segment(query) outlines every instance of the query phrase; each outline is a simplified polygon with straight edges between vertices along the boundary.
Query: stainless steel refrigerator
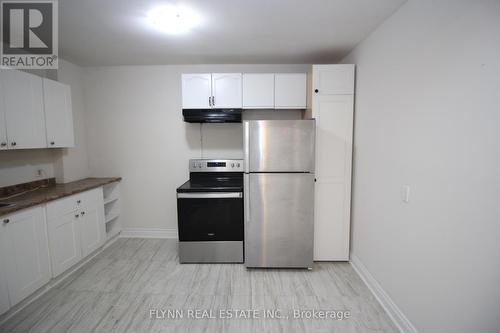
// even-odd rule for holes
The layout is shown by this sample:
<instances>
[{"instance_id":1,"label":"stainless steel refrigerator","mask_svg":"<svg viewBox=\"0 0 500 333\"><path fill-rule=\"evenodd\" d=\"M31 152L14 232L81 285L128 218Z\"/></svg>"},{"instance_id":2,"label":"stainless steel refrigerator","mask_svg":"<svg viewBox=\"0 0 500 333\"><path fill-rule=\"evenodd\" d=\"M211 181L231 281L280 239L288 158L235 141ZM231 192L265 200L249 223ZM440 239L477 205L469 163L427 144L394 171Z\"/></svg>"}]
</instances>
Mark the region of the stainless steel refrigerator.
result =
<instances>
[{"instance_id":1,"label":"stainless steel refrigerator","mask_svg":"<svg viewBox=\"0 0 500 333\"><path fill-rule=\"evenodd\" d=\"M314 178L315 144L315 120L261 120L244 122L244 165L245 261L246 267L289 267L312 268L313 260Z\"/></svg>"}]
</instances>

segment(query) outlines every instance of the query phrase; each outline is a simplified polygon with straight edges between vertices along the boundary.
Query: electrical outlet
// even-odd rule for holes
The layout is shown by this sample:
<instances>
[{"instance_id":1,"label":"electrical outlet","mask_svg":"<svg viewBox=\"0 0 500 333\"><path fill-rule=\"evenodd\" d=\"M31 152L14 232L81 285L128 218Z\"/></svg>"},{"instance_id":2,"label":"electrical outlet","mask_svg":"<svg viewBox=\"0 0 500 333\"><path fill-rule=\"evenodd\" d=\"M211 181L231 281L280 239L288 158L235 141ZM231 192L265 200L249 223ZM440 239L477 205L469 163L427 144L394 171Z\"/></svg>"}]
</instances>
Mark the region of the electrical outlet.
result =
<instances>
[{"instance_id":1,"label":"electrical outlet","mask_svg":"<svg viewBox=\"0 0 500 333\"><path fill-rule=\"evenodd\" d=\"M36 177L43 177L44 173L44 170L42 169L37 169L36 173Z\"/></svg>"}]
</instances>

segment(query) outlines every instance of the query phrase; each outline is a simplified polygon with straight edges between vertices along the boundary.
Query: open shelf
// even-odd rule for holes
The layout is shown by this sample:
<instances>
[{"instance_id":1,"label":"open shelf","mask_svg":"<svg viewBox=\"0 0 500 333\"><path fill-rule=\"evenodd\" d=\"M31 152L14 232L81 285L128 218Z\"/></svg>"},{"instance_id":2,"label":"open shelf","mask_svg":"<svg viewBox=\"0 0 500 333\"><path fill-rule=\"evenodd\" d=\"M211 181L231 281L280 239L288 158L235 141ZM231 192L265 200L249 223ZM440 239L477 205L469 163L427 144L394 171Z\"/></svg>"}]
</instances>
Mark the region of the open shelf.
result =
<instances>
[{"instance_id":1,"label":"open shelf","mask_svg":"<svg viewBox=\"0 0 500 333\"><path fill-rule=\"evenodd\" d=\"M106 205L112 202L119 200L119 198L117 197L111 197L113 198L106 199L104 200L104 204Z\"/></svg>"},{"instance_id":2,"label":"open shelf","mask_svg":"<svg viewBox=\"0 0 500 333\"><path fill-rule=\"evenodd\" d=\"M120 202L119 183L117 182L103 186L104 206L105 219L106 237L108 240L119 234L121 230L120 211Z\"/></svg>"}]
</instances>

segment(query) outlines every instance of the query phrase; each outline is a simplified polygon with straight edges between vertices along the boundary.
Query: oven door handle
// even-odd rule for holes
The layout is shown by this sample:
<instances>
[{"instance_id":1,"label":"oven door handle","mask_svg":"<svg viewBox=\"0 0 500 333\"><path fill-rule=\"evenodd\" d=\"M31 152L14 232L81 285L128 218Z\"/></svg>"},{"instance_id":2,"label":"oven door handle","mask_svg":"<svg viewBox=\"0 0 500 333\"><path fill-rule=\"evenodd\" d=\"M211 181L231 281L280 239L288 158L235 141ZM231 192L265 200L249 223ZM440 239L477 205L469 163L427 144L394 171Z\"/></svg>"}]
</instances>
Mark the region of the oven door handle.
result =
<instances>
[{"instance_id":1,"label":"oven door handle","mask_svg":"<svg viewBox=\"0 0 500 333\"><path fill-rule=\"evenodd\" d=\"M195 199L202 198L207 199L228 198L242 198L243 196L241 192L207 192L205 193L179 193L177 194L177 198Z\"/></svg>"}]
</instances>

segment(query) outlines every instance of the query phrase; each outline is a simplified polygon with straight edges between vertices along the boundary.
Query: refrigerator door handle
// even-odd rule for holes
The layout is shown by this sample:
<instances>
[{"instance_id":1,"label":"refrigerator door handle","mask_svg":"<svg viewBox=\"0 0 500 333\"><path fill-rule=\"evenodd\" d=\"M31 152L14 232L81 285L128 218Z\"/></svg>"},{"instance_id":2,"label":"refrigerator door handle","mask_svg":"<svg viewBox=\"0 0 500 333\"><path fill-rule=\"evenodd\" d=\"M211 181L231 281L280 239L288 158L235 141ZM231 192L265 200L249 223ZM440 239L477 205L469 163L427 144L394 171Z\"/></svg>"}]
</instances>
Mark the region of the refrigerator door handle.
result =
<instances>
[{"instance_id":1,"label":"refrigerator door handle","mask_svg":"<svg viewBox=\"0 0 500 333\"><path fill-rule=\"evenodd\" d=\"M249 148L250 143L249 142L250 137L249 128L249 123L250 122L246 121L243 124L243 132L244 138L243 136L244 150L244 172L248 173L249 171L250 173L249 166L249 159L250 155Z\"/></svg>"},{"instance_id":2,"label":"refrigerator door handle","mask_svg":"<svg viewBox=\"0 0 500 333\"><path fill-rule=\"evenodd\" d=\"M244 185L243 183L244 189L244 220L245 224L251 223L250 222L250 199L249 178L250 174L244 174Z\"/></svg>"}]
</instances>

